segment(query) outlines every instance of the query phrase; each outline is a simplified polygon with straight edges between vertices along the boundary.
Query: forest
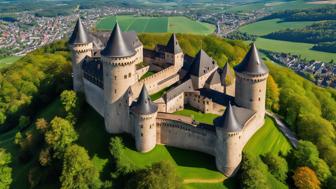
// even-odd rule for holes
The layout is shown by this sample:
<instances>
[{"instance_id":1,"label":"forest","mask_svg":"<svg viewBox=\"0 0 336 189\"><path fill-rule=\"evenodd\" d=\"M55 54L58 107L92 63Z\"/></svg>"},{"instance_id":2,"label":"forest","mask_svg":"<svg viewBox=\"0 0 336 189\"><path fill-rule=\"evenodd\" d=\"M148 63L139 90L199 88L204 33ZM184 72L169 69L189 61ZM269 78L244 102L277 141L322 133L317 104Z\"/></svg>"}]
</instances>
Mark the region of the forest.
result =
<instances>
[{"instance_id":1,"label":"forest","mask_svg":"<svg viewBox=\"0 0 336 189\"><path fill-rule=\"evenodd\" d=\"M331 5L326 7L313 9L295 10L289 10L277 12L263 18L263 19L267 20L268 19L280 18L284 20L285 21L311 21L330 20L336 20L336 7L335 5Z\"/></svg>"},{"instance_id":2,"label":"forest","mask_svg":"<svg viewBox=\"0 0 336 189\"><path fill-rule=\"evenodd\" d=\"M303 28L293 29L286 29L271 33L265 36L267 38L281 40L293 41L298 42L312 43L316 44L314 47L314 49L322 51L331 52L336 52L336 42L335 44L336 38L335 34L336 28L336 20L332 21L323 21L312 24Z\"/></svg>"},{"instance_id":3,"label":"forest","mask_svg":"<svg viewBox=\"0 0 336 189\"><path fill-rule=\"evenodd\" d=\"M159 162L143 169L135 169L123 152L124 146L123 141L117 136L112 137L104 132L99 135L100 139L110 138L109 152L105 152L111 157L108 175L102 175L102 166L82 144L86 143L94 149L103 147L98 139L94 144L82 136L80 120L84 115L82 111L88 109L83 100L83 95L70 90L71 86L71 72L69 51L65 41L60 41L39 49L27 55L18 62L1 71L0 83L1 87L0 97L3 128L10 124L27 129L19 129L13 142L19 151L19 156L11 154L0 148L0 157L5 160L0 162L0 168L5 171L1 172L0 187L7 189L13 181L11 174L13 170L11 162L18 161L20 165L26 167L27 173L23 178L27 180L31 188L38 188L41 184L51 182L64 189L87 188L117 188L121 186L128 188L178 188L182 183L181 179L176 176L176 171L173 166L166 162ZM288 69L273 63L267 62L270 72L268 80L266 108L280 115L300 140L298 146L287 154L265 154L254 157L244 154L241 168L235 177L242 188L272 188L272 183L266 179L264 175L271 174L279 181L291 187L295 186L300 189L308 188L336 188L336 145L335 141L336 113L336 90L329 88L321 88L306 80ZM248 48L243 42L221 39L214 36L178 35L177 37L185 53L192 56L202 47L222 65L228 61L233 67L242 59ZM140 34L140 39L144 44L145 48L153 48L156 43L166 44L170 35L156 35ZM61 111L54 117L43 116L36 117L36 112L55 99L60 103Z\"/></svg>"}]
</instances>

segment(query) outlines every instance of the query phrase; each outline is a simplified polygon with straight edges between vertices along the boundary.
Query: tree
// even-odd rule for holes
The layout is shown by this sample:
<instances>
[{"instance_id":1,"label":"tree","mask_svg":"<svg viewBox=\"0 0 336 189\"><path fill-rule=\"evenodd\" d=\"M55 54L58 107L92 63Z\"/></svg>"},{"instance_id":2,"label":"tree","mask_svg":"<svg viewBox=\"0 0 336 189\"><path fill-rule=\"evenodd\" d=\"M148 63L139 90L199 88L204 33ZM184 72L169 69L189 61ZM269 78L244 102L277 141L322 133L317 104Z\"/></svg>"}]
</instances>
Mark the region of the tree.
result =
<instances>
[{"instance_id":1,"label":"tree","mask_svg":"<svg viewBox=\"0 0 336 189\"><path fill-rule=\"evenodd\" d=\"M61 189L90 189L99 188L102 184L99 178L99 173L94 166L94 165L90 159L88 154L86 150L82 147L77 145L68 146L64 154L63 165L62 171L60 179L61 185Z\"/></svg>"},{"instance_id":2,"label":"tree","mask_svg":"<svg viewBox=\"0 0 336 189\"><path fill-rule=\"evenodd\" d=\"M298 167L294 172L293 178L295 186L299 189L319 189L320 187L320 183L314 171L308 167Z\"/></svg>"},{"instance_id":3,"label":"tree","mask_svg":"<svg viewBox=\"0 0 336 189\"><path fill-rule=\"evenodd\" d=\"M253 157L247 154L243 155L242 165L241 172L242 170L241 176L241 180L242 188L257 189L261 188L265 189L269 189L271 188L264 175L267 174L267 167L263 164L259 158L260 157Z\"/></svg>"},{"instance_id":4,"label":"tree","mask_svg":"<svg viewBox=\"0 0 336 189\"><path fill-rule=\"evenodd\" d=\"M312 142L300 140L296 149L291 152L289 156L292 162L294 167L307 166L314 170L315 170L316 174L317 174L318 178L321 182L325 182L327 178L331 175L331 173L327 164L323 160L319 158L319 154L317 149L315 145Z\"/></svg>"},{"instance_id":5,"label":"tree","mask_svg":"<svg viewBox=\"0 0 336 189\"><path fill-rule=\"evenodd\" d=\"M9 165L11 162L11 158L10 154L5 151L4 149L0 148L0 188L3 189L9 189L12 182L12 175L11 177L12 172L12 168L9 167Z\"/></svg>"},{"instance_id":6,"label":"tree","mask_svg":"<svg viewBox=\"0 0 336 189\"><path fill-rule=\"evenodd\" d=\"M121 175L125 175L130 173L136 170L136 166L129 158L129 157L124 154L124 148L125 148L121 138L119 137L113 137L110 142L110 146L109 150L115 161L116 167L116 171L115 176Z\"/></svg>"},{"instance_id":7,"label":"tree","mask_svg":"<svg viewBox=\"0 0 336 189\"><path fill-rule=\"evenodd\" d=\"M38 131L41 131L39 132L43 134L48 130L48 126L49 126L47 121L43 118L40 118L36 120L35 124Z\"/></svg>"},{"instance_id":8,"label":"tree","mask_svg":"<svg viewBox=\"0 0 336 189\"><path fill-rule=\"evenodd\" d=\"M270 74L267 80L266 98L266 105L267 109L273 110L273 111L277 112L279 109L279 98L280 94L279 89L276 83L271 75Z\"/></svg>"},{"instance_id":9,"label":"tree","mask_svg":"<svg viewBox=\"0 0 336 189\"><path fill-rule=\"evenodd\" d=\"M280 181L285 183L285 182L287 178L288 167L287 163L285 159L277 155L271 153L267 153L262 159L267 166L272 175L273 175Z\"/></svg>"},{"instance_id":10,"label":"tree","mask_svg":"<svg viewBox=\"0 0 336 189\"><path fill-rule=\"evenodd\" d=\"M127 188L131 189L135 188L140 189L175 189L180 188L182 183L180 178L177 175L175 167L170 162L166 161L162 161L152 165L152 166L146 169L138 170L140 171L135 172L133 177L128 181Z\"/></svg>"},{"instance_id":11,"label":"tree","mask_svg":"<svg viewBox=\"0 0 336 189\"><path fill-rule=\"evenodd\" d=\"M21 133L22 132L17 132L15 136L14 142L16 145L20 145L21 141L22 143L23 137Z\"/></svg>"},{"instance_id":12,"label":"tree","mask_svg":"<svg viewBox=\"0 0 336 189\"><path fill-rule=\"evenodd\" d=\"M30 122L29 117L25 116L20 116L19 121L19 126L20 128L24 128L28 126Z\"/></svg>"},{"instance_id":13,"label":"tree","mask_svg":"<svg viewBox=\"0 0 336 189\"><path fill-rule=\"evenodd\" d=\"M74 91L70 90L66 90L62 92L60 96L61 102L66 113L66 119L70 121L73 125L76 123L77 117L78 116L81 109L82 103L83 105L83 100L81 96Z\"/></svg>"},{"instance_id":14,"label":"tree","mask_svg":"<svg viewBox=\"0 0 336 189\"><path fill-rule=\"evenodd\" d=\"M62 118L58 117L55 117L51 122L51 126L49 130L45 133L45 138L46 142L56 153L56 157L60 158L62 153L63 153L67 146L71 144L75 141L77 140L78 136L72 125L66 120Z\"/></svg>"}]
</instances>

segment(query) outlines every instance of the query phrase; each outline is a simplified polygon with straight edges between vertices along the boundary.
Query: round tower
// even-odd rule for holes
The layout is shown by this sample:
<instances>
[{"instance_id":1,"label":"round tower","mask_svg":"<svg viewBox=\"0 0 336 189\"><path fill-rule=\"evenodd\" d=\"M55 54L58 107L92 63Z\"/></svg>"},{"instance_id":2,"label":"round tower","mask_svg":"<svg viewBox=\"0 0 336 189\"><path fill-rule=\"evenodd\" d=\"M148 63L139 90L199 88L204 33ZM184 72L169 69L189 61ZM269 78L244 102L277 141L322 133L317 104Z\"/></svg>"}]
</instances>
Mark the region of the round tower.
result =
<instances>
[{"instance_id":1,"label":"round tower","mask_svg":"<svg viewBox=\"0 0 336 189\"><path fill-rule=\"evenodd\" d=\"M69 44L71 51L72 58L73 80L73 87L75 91L84 91L83 84L83 74L81 66L83 59L87 56L91 57L92 55L93 47L93 43L89 41L89 39L85 30L81 22L81 21L80 17L77 21L76 25L72 34L69 40Z\"/></svg>"},{"instance_id":2,"label":"round tower","mask_svg":"<svg viewBox=\"0 0 336 189\"><path fill-rule=\"evenodd\" d=\"M136 69L135 65L136 57L136 52L133 47L126 43L124 39L121 31L117 22L114 28L104 50L101 51L101 59L103 63L104 91L105 110L104 114L106 130L110 133L118 133L125 132L129 121L129 115L128 92L129 87L136 82Z\"/></svg>"},{"instance_id":3,"label":"round tower","mask_svg":"<svg viewBox=\"0 0 336 189\"><path fill-rule=\"evenodd\" d=\"M233 108L230 103L229 103L223 115L214 121L214 125L216 126L217 144L216 142L215 153L216 163L217 169L227 176L230 176L236 173L237 170L242 158L242 146L241 142L242 132L241 133L242 128L241 124L238 122L235 114Z\"/></svg>"},{"instance_id":4,"label":"round tower","mask_svg":"<svg viewBox=\"0 0 336 189\"><path fill-rule=\"evenodd\" d=\"M235 95L235 103L240 106L256 111L258 117L263 119L265 112L266 89L267 79L269 71L267 67L263 62L259 55L258 51L254 43L253 43L250 48L247 54L241 63L235 67L236 78Z\"/></svg>"},{"instance_id":5,"label":"round tower","mask_svg":"<svg viewBox=\"0 0 336 189\"><path fill-rule=\"evenodd\" d=\"M158 109L157 105L151 101L150 96L149 96L146 88L145 85L144 85L136 102L132 103L131 110L134 115L135 118L134 133L136 143L136 147L138 151L143 152L147 152L151 150L155 147L156 143L156 120Z\"/></svg>"}]
</instances>

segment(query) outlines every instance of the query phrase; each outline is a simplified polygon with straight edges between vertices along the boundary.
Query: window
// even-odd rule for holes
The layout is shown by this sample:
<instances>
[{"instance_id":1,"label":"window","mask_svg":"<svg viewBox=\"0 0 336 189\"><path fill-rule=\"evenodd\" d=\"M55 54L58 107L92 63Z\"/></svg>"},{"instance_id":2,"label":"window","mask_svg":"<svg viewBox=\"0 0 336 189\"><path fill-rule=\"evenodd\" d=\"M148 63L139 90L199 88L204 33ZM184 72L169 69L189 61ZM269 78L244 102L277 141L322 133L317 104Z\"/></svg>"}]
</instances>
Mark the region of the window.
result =
<instances>
[{"instance_id":1,"label":"window","mask_svg":"<svg viewBox=\"0 0 336 189\"><path fill-rule=\"evenodd\" d=\"M114 77L116 81L117 77L117 76L115 75Z\"/></svg>"},{"instance_id":2,"label":"window","mask_svg":"<svg viewBox=\"0 0 336 189\"><path fill-rule=\"evenodd\" d=\"M127 79L127 75L124 75L124 79Z\"/></svg>"},{"instance_id":3,"label":"window","mask_svg":"<svg viewBox=\"0 0 336 189\"><path fill-rule=\"evenodd\" d=\"M261 100L259 96L258 100L260 101Z\"/></svg>"},{"instance_id":4,"label":"window","mask_svg":"<svg viewBox=\"0 0 336 189\"><path fill-rule=\"evenodd\" d=\"M115 88L114 92L117 93L117 90Z\"/></svg>"},{"instance_id":5,"label":"window","mask_svg":"<svg viewBox=\"0 0 336 189\"><path fill-rule=\"evenodd\" d=\"M130 74L129 72L128 77L131 77L131 73Z\"/></svg>"},{"instance_id":6,"label":"window","mask_svg":"<svg viewBox=\"0 0 336 189\"><path fill-rule=\"evenodd\" d=\"M143 133L141 133L141 138L143 135Z\"/></svg>"}]
</instances>

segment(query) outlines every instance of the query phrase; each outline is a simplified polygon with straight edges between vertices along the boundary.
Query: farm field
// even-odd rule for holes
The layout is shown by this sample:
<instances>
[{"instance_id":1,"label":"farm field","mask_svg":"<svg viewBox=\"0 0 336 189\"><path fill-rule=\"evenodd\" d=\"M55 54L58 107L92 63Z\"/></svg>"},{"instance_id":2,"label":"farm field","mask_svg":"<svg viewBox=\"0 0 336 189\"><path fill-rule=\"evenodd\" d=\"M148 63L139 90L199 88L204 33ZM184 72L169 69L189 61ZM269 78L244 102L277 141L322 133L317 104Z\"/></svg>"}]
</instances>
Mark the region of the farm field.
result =
<instances>
[{"instance_id":1,"label":"farm field","mask_svg":"<svg viewBox=\"0 0 336 189\"><path fill-rule=\"evenodd\" d=\"M294 1L288 1L266 2L259 2L249 3L238 6L234 6L228 9L228 11L233 12L248 12L253 10L257 10L264 9L268 12L278 11L296 9L305 9L323 7L329 5L323 3L319 4L313 4L303 0L298 0Z\"/></svg>"},{"instance_id":2,"label":"farm field","mask_svg":"<svg viewBox=\"0 0 336 189\"><path fill-rule=\"evenodd\" d=\"M183 33L206 34L210 34L215 30L215 26L210 24L191 20L185 17L180 16L172 17L148 17L142 16L144 17L130 16L109 16L103 18L97 22L96 27L97 30L112 30L117 20L123 31L135 31L141 33L161 33L168 32Z\"/></svg>"},{"instance_id":3,"label":"farm field","mask_svg":"<svg viewBox=\"0 0 336 189\"><path fill-rule=\"evenodd\" d=\"M260 21L250 24L243 26L239 28L239 31L247 33L253 35L261 36L269 34L273 32L274 32L288 28L294 29L298 28L302 28L308 25L310 25L314 23L314 21L308 21L288 22L282 22L282 20L280 19L272 19L268 20L264 20Z\"/></svg>"},{"instance_id":4,"label":"farm field","mask_svg":"<svg viewBox=\"0 0 336 189\"><path fill-rule=\"evenodd\" d=\"M8 57L3 58L1 59L0 57L0 69L5 67L15 62L21 58L21 56L10 56Z\"/></svg>"},{"instance_id":5,"label":"farm field","mask_svg":"<svg viewBox=\"0 0 336 189\"><path fill-rule=\"evenodd\" d=\"M313 46L313 44L306 43L292 42L279 40L275 40L258 37L256 41L256 44L259 49L263 49L277 52L290 53L292 54L299 55L303 58L305 58L309 60L318 60L326 62L330 62L332 60L336 60L336 53L331 53L319 51L311 50Z\"/></svg>"}]
</instances>

